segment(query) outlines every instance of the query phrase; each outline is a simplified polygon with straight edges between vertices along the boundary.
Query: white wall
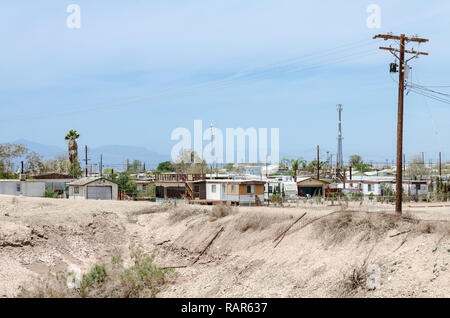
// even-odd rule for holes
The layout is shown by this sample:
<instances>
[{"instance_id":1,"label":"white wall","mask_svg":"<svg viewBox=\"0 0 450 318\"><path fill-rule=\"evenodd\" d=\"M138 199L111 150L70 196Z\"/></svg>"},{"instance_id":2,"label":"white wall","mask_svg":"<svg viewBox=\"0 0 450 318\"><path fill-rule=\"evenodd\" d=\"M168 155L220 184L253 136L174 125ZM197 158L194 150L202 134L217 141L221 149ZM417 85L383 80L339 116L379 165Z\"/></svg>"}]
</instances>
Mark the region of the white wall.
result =
<instances>
[{"instance_id":1,"label":"white wall","mask_svg":"<svg viewBox=\"0 0 450 318\"><path fill-rule=\"evenodd\" d=\"M74 190L75 186L70 186L69 189L69 198L72 199L86 199L86 195L87 187L92 186L111 186L112 188L112 200L117 200L118 198L118 185L114 183L107 180L97 180L99 181L92 182L84 186L79 186L79 193L75 195Z\"/></svg>"},{"instance_id":2,"label":"white wall","mask_svg":"<svg viewBox=\"0 0 450 318\"><path fill-rule=\"evenodd\" d=\"M0 181L0 194L11 195L20 195L34 197L43 197L45 192L45 182L35 181L22 181L16 180L18 181ZM20 184L20 191L17 191L17 185Z\"/></svg>"},{"instance_id":3,"label":"white wall","mask_svg":"<svg viewBox=\"0 0 450 318\"><path fill-rule=\"evenodd\" d=\"M209 200L221 200L222 198L222 184L216 183L207 183L206 186L206 199ZM212 191L213 185L216 187L215 192Z\"/></svg>"}]
</instances>

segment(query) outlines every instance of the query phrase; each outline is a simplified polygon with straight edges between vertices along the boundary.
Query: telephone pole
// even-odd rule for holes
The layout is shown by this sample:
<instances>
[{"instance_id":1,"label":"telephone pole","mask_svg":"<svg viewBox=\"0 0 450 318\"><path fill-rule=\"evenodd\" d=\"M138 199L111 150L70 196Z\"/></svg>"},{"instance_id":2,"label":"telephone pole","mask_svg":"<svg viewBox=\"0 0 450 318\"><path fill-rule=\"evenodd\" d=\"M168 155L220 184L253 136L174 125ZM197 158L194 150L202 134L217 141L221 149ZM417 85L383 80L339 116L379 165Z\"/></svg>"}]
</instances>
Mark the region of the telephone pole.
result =
<instances>
[{"instance_id":1,"label":"telephone pole","mask_svg":"<svg viewBox=\"0 0 450 318\"><path fill-rule=\"evenodd\" d=\"M99 172L101 178L103 176L102 171L103 166L103 162L102 153L100 156L100 161Z\"/></svg>"},{"instance_id":2,"label":"telephone pole","mask_svg":"<svg viewBox=\"0 0 450 318\"><path fill-rule=\"evenodd\" d=\"M320 180L320 162L319 145L317 145L317 180Z\"/></svg>"},{"instance_id":3,"label":"telephone pole","mask_svg":"<svg viewBox=\"0 0 450 318\"><path fill-rule=\"evenodd\" d=\"M85 147L85 177L88 177L88 148L86 144Z\"/></svg>"},{"instance_id":4,"label":"telephone pole","mask_svg":"<svg viewBox=\"0 0 450 318\"><path fill-rule=\"evenodd\" d=\"M389 34L380 34L373 37L374 40L380 38L386 40L396 40L400 41L400 48L386 47L380 47L380 49L390 51L399 61L399 77L398 100L398 109L397 132L397 159L396 182L396 213L402 215L402 171L403 139L403 111L404 101L405 79L405 66L408 61L421 55L428 55L428 53L411 50L406 50L406 44L411 42L422 43L430 41L427 39L415 37L406 37L404 33L399 36ZM405 54L413 54L415 55L405 62ZM395 54L399 52L399 56Z\"/></svg>"},{"instance_id":5,"label":"telephone pole","mask_svg":"<svg viewBox=\"0 0 450 318\"><path fill-rule=\"evenodd\" d=\"M439 152L439 168L438 166L439 172L439 176L442 177L442 152Z\"/></svg>"},{"instance_id":6,"label":"telephone pole","mask_svg":"<svg viewBox=\"0 0 450 318\"><path fill-rule=\"evenodd\" d=\"M342 111L343 109L342 104L338 104L337 106L337 110L339 114L338 129L338 142L337 161L337 168L338 170L342 169L343 165L343 160L342 141L343 137L342 136Z\"/></svg>"}]
</instances>

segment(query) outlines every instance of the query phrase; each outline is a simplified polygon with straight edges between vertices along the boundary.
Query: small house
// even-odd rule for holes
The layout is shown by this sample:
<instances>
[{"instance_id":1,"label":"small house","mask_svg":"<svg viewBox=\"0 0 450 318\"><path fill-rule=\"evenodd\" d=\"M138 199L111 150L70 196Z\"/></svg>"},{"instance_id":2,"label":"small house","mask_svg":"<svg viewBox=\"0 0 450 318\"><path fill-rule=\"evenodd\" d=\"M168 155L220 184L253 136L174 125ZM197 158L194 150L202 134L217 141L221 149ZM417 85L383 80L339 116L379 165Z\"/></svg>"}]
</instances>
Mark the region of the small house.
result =
<instances>
[{"instance_id":1,"label":"small house","mask_svg":"<svg viewBox=\"0 0 450 318\"><path fill-rule=\"evenodd\" d=\"M61 195L67 188L67 184L74 181L76 179L75 178L69 175L58 173L41 173L43 174L35 175L34 174L33 179L43 181L45 182L45 189L47 190L51 190Z\"/></svg>"},{"instance_id":2,"label":"small house","mask_svg":"<svg viewBox=\"0 0 450 318\"><path fill-rule=\"evenodd\" d=\"M237 205L255 205L264 202L264 181L248 180L201 180L186 183L186 199L194 203L198 200L198 203L210 204L214 204L222 202Z\"/></svg>"},{"instance_id":3,"label":"small house","mask_svg":"<svg viewBox=\"0 0 450 318\"><path fill-rule=\"evenodd\" d=\"M5 180L0 180L0 194L7 195L25 196L34 197L44 197L45 189L45 182L38 180L25 180L7 179Z\"/></svg>"},{"instance_id":4,"label":"small house","mask_svg":"<svg viewBox=\"0 0 450 318\"><path fill-rule=\"evenodd\" d=\"M325 191L329 186L330 182L323 180L319 180L314 178L308 177L297 177L296 184L297 182L298 195L301 196L312 197L319 196L323 196L325 195Z\"/></svg>"},{"instance_id":5,"label":"small house","mask_svg":"<svg viewBox=\"0 0 450 318\"><path fill-rule=\"evenodd\" d=\"M118 184L112 181L108 180L103 177L86 177L74 181L68 184L69 188L69 199L79 199L102 200L117 200L119 191Z\"/></svg>"}]
</instances>

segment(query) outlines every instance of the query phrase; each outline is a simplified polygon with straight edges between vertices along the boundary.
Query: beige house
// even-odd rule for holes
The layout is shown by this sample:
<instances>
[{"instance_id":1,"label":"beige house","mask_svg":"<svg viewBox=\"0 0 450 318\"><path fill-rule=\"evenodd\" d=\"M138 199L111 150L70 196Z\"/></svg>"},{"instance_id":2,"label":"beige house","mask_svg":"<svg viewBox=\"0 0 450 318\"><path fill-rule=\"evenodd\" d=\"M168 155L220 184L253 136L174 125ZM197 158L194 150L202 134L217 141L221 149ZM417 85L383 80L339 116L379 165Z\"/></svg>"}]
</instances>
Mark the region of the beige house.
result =
<instances>
[{"instance_id":1,"label":"beige house","mask_svg":"<svg viewBox=\"0 0 450 318\"><path fill-rule=\"evenodd\" d=\"M69 188L69 199L79 199L102 200L118 200L118 184L102 177L85 177L72 182L68 184Z\"/></svg>"}]
</instances>

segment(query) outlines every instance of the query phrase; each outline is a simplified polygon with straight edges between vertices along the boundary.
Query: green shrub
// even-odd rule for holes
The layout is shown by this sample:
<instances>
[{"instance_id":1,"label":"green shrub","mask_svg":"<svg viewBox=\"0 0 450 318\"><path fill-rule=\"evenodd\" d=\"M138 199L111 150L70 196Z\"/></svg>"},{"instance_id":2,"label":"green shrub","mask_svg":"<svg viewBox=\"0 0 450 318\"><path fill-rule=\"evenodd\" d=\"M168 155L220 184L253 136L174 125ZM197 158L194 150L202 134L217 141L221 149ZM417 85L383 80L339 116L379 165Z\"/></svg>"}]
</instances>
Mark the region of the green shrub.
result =
<instances>
[{"instance_id":1,"label":"green shrub","mask_svg":"<svg viewBox=\"0 0 450 318\"><path fill-rule=\"evenodd\" d=\"M66 272L59 272L44 279L39 280L35 285L29 288L22 287L17 297L34 298L115 298L154 297L160 292L160 288L170 280L176 277L176 272L172 269L163 269L153 264L155 257L154 255L148 255L140 249L136 249L131 253L132 265L127 268L124 267L123 262L120 256L113 256L108 264L102 265L96 265L91 269L89 273L82 275L78 282L73 273ZM69 287L69 281L73 287Z\"/></svg>"},{"instance_id":2,"label":"green shrub","mask_svg":"<svg viewBox=\"0 0 450 318\"><path fill-rule=\"evenodd\" d=\"M54 190L47 188L49 189L46 189L44 193L44 197L49 198L58 198L58 193L53 191Z\"/></svg>"}]
</instances>

